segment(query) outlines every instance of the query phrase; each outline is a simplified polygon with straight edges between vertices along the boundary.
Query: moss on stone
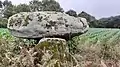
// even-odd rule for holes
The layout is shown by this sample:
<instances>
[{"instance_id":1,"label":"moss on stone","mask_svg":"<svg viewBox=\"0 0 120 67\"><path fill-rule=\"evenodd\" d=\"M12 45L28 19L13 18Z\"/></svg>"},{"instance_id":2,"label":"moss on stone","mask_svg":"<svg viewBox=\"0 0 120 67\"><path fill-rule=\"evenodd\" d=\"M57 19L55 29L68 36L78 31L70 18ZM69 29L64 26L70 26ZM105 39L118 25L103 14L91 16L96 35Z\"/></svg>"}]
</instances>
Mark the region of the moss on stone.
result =
<instances>
[{"instance_id":1,"label":"moss on stone","mask_svg":"<svg viewBox=\"0 0 120 67\"><path fill-rule=\"evenodd\" d=\"M68 48L67 50L68 47L66 41L64 39L56 38L45 38L47 39L42 39L39 44L38 44L34 47L38 50L41 50L43 52L43 56L46 56L44 57L47 59L43 61L47 61L47 63L50 63L46 66L50 67L49 66L49 64L52 65L54 67L59 67L59 65L62 67L66 67L67 64L69 64L64 62L68 62L75 66L76 66L75 58L74 60L73 58L69 53ZM53 65L53 60L55 62ZM50 58L47 58L45 57L49 57ZM46 55L47 53L47 56L44 55ZM56 63L55 61L56 59Z\"/></svg>"}]
</instances>

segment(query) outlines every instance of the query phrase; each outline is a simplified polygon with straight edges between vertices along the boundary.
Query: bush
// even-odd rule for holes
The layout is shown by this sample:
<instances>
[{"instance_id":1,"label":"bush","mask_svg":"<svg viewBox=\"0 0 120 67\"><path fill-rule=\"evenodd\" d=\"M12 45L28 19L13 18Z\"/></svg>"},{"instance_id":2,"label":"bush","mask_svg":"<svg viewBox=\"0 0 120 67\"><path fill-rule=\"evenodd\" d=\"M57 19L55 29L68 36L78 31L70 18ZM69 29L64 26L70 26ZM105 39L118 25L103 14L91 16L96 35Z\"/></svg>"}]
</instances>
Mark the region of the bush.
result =
<instances>
[{"instance_id":1,"label":"bush","mask_svg":"<svg viewBox=\"0 0 120 67\"><path fill-rule=\"evenodd\" d=\"M7 28L7 26L8 20L4 18L1 18L0 21L0 28Z\"/></svg>"}]
</instances>

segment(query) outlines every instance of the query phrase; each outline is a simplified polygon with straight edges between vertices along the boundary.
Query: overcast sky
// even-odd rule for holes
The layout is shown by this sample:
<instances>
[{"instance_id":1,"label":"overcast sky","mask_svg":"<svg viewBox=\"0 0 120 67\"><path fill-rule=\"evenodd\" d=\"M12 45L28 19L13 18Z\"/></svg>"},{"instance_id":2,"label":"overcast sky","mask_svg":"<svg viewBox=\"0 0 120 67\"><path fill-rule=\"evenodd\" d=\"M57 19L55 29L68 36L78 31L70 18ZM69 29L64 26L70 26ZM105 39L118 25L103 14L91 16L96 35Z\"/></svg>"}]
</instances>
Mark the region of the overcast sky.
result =
<instances>
[{"instance_id":1,"label":"overcast sky","mask_svg":"<svg viewBox=\"0 0 120 67\"><path fill-rule=\"evenodd\" d=\"M79 12L84 11L96 17L96 18L107 17L111 16L120 15L120 0L57 0L60 4L62 8L66 11L70 9L73 9L79 13ZM11 0L13 4L25 3L29 3L30 0ZM5 0L1 0L3 1Z\"/></svg>"}]
</instances>

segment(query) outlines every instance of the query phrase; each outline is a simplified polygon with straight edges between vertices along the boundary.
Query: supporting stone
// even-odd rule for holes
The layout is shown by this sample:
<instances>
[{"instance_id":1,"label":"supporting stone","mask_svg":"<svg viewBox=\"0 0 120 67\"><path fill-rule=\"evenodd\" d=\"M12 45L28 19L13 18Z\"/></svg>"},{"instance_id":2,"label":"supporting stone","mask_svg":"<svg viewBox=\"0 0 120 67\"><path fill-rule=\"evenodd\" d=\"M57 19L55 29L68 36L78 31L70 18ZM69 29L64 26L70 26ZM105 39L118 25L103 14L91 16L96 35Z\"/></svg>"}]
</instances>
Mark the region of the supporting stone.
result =
<instances>
[{"instance_id":1,"label":"supporting stone","mask_svg":"<svg viewBox=\"0 0 120 67\"><path fill-rule=\"evenodd\" d=\"M69 47L67 45L66 40L59 38L44 38L42 39L38 42L40 43L35 46L35 47L27 49L28 48L22 48L21 51L21 55L12 61L12 63L15 63L10 67L20 67L18 66L23 67L75 67L79 66L77 61L75 57L71 54L70 54L68 49ZM16 65L20 64L19 65L19 66Z\"/></svg>"}]
</instances>

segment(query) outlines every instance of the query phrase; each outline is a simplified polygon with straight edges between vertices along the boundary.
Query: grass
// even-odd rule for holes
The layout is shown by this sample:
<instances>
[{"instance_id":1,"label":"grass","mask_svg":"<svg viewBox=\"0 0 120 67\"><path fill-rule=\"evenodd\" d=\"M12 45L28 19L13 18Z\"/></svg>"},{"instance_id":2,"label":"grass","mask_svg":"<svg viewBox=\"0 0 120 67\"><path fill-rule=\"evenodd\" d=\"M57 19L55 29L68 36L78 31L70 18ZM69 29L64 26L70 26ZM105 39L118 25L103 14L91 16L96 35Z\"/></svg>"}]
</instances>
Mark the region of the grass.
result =
<instances>
[{"instance_id":1,"label":"grass","mask_svg":"<svg viewBox=\"0 0 120 67\"><path fill-rule=\"evenodd\" d=\"M112 66L114 67L119 67L120 61L120 30L118 29L114 29L98 28L91 28L84 34L80 35L73 38L72 39L70 42L70 43L74 49L71 48L71 50L75 50L73 55L75 56L79 63L80 67L112 67ZM23 39L16 38L12 36L11 35L7 29L1 28L0 29L0 67L3 67L7 66L8 63L5 61L7 61L6 56L6 54L10 53L12 57L14 57L18 55L20 50L19 46L25 44L28 46L30 46L31 43L30 42L28 43L27 41L27 43L23 41ZM6 66L1 66L4 65ZM111 66L109 65L113 65Z\"/></svg>"},{"instance_id":2,"label":"grass","mask_svg":"<svg viewBox=\"0 0 120 67\"><path fill-rule=\"evenodd\" d=\"M84 62L90 62L90 66L87 67L100 67L98 66L99 64L100 66L103 59L106 64L107 64L108 60L111 65L114 65L115 64L117 65L115 66L112 67L117 67L118 65L117 64L119 63L120 63L119 61L120 59L120 30L118 29L112 29L96 28L90 28L88 32L82 35L77 36L72 39L74 42L76 46L77 51L76 52L75 54L79 55L80 53L81 58L78 58L80 63L82 65L81 63ZM116 64L116 63L117 61L118 63ZM109 67L111 66L106 66ZM84 65L82 66L84 67Z\"/></svg>"},{"instance_id":3,"label":"grass","mask_svg":"<svg viewBox=\"0 0 120 67\"><path fill-rule=\"evenodd\" d=\"M20 53L20 46L24 46L22 45L26 46L29 46L31 44L29 43L33 44L27 40L18 38L17 38L11 35L9 31L7 30L9 29L1 28L0 29L0 67L9 67L9 66L12 61L11 59L13 58L17 58L15 57L18 56ZM26 41L28 42L25 42Z\"/></svg>"}]
</instances>

